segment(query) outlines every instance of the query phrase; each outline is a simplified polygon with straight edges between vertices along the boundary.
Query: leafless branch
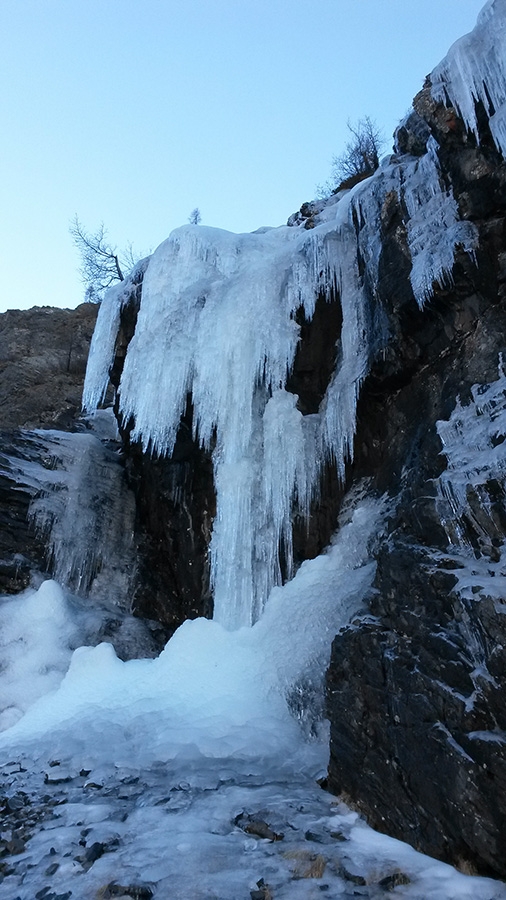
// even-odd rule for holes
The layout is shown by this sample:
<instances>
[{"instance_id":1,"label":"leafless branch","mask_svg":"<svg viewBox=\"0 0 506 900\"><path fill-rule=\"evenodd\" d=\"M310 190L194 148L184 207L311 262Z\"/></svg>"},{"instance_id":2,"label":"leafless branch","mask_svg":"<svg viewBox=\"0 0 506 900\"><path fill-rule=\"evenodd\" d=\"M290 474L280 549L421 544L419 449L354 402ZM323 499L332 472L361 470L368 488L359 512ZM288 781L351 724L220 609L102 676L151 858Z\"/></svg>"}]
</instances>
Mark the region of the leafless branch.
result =
<instances>
[{"instance_id":1,"label":"leafless branch","mask_svg":"<svg viewBox=\"0 0 506 900\"><path fill-rule=\"evenodd\" d=\"M115 282L125 280L117 250L107 240L107 235L103 222L94 234L87 232L76 215L69 228L72 237L81 257L80 274L85 287L85 293L86 299L92 302L100 302L106 290Z\"/></svg>"}]
</instances>

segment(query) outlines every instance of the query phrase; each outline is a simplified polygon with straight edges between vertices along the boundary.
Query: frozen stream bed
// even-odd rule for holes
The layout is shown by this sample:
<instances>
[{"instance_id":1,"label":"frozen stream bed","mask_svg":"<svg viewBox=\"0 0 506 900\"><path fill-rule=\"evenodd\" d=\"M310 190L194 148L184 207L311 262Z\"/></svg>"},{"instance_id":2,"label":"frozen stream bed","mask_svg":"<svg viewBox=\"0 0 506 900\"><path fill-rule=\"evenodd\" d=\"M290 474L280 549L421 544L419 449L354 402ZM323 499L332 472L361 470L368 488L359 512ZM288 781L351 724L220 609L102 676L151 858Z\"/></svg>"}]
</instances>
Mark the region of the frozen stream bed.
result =
<instances>
[{"instance_id":1,"label":"frozen stream bed","mask_svg":"<svg viewBox=\"0 0 506 900\"><path fill-rule=\"evenodd\" d=\"M208 760L196 758L152 765L147 769L106 766L90 771L72 769L63 759L34 763L27 758L1 766L3 817L0 898L4 900L89 900L112 897L155 898L169 900L293 900L326 897L345 897L494 900L506 897L506 885L486 879L467 876L369 828L359 816L316 784L316 770L297 775L280 770L261 773L262 761L245 766L231 760Z\"/></svg>"}]
</instances>

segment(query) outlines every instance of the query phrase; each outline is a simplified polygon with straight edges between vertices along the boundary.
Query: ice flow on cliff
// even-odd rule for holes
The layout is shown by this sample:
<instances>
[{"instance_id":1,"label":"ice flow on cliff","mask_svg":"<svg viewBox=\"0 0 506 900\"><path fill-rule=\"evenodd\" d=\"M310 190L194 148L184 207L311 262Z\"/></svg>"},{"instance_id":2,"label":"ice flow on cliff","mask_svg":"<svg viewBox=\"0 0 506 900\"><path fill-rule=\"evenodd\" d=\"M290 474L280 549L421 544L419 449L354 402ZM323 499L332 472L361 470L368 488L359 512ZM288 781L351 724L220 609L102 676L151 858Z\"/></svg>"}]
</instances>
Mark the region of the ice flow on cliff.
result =
<instances>
[{"instance_id":1,"label":"ice flow on cliff","mask_svg":"<svg viewBox=\"0 0 506 900\"><path fill-rule=\"evenodd\" d=\"M412 262L412 285L416 300L422 307L435 284L450 277L456 245L473 253L476 237L473 225L460 220L453 195L441 182L435 141L430 139L425 157L388 159L372 178L325 208L313 230L284 227L237 235L213 228L188 225L178 229L155 251L147 266L135 333L129 345L119 389L120 415L133 422L132 438L140 440L146 452L171 454L188 396L192 399L194 437L213 454L217 505L210 550L215 619L230 629L256 622L272 587L281 583L280 546L290 575L292 566L291 523L294 508L307 517L311 501L317 497L322 466L330 460L343 480L346 462L352 457L358 395L372 359L388 338L376 295L381 241L380 214L387 192L396 191L405 203ZM285 389L300 336L295 314L301 307L307 320L312 318L318 296L341 305L342 327L336 350L336 368L318 412L304 417L297 407L298 397ZM112 289L103 301L92 345L84 395L85 408L93 411L105 395L125 291L124 285Z\"/></svg>"}]
</instances>

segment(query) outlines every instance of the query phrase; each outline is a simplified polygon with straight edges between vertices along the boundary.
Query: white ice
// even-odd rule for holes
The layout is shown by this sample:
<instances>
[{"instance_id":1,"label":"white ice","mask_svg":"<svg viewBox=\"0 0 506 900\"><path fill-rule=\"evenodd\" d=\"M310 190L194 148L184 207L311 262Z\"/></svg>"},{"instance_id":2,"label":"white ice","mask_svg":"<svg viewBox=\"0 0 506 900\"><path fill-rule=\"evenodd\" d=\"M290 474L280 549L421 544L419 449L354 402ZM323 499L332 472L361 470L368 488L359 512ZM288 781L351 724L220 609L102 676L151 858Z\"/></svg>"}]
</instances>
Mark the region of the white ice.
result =
<instances>
[{"instance_id":1,"label":"white ice","mask_svg":"<svg viewBox=\"0 0 506 900\"><path fill-rule=\"evenodd\" d=\"M449 535L451 542L457 546L466 544L463 526L458 524L469 511L469 491L471 487L480 504L483 515L490 517L492 502L486 483L495 480L503 484L506 477L506 460L504 450L504 443L506 439L506 378L501 358L497 379L489 384L476 384L471 389L471 398L464 404L459 398L449 420L437 422L437 429L448 466L438 479L438 489L441 499L440 506L443 522L448 521L450 529ZM479 522L473 517L475 527L479 529ZM445 512L445 504L449 504L449 512Z\"/></svg>"},{"instance_id":2,"label":"white ice","mask_svg":"<svg viewBox=\"0 0 506 900\"><path fill-rule=\"evenodd\" d=\"M489 0L481 12L476 26L473 31L456 42L441 63L431 72L432 94L436 100L445 103L449 100L463 119L470 131L479 139L476 111L476 102L480 100L489 119L490 129L498 150L506 156L506 0Z\"/></svg>"},{"instance_id":3,"label":"white ice","mask_svg":"<svg viewBox=\"0 0 506 900\"><path fill-rule=\"evenodd\" d=\"M0 730L4 731L20 719L30 705L45 694L56 689L67 671L72 653L71 647L77 631L75 619L69 613L62 590L56 582L47 580L37 590L29 589L24 595L0 599L0 642L2 665L0 684Z\"/></svg>"},{"instance_id":4,"label":"white ice","mask_svg":"<svg viewBox=\"0 0 506 900\"><path fill-rule=\"evenodd\" d=\"M422 160L407 158L385 164L374 176L332 204L312 231L286 227L236 236L210 227L185 226L175 231L152 255L145 274L136 330L128 348L119 393L121 415L135 422L131 437L141 440L147 452L171 454L189 395L193 401L195 437L213 453L217 505L210 550L215 619L231 629L256 622L272 586L282 583L278 549L283 545L289 574L291 569L291 518L294 507L307 517L311 501L318 495L322 464L331 459L343 481L346 463L352 459L358 397L373 356L384 348L388 335L385 316L377 297L382 209L390 192L395 191L408 211L407 229L412 258L412 283L416 301L423 306L437 282L444 283L450 276L457 244L472 253L476 242L473 226L459 220L455 201L440 179L435 143ZM297 398L285 391L300 333L294 317L299 306L310 319L320 293L331 303L338 294L344 320L336 349L337 366L318 413L304 418L296 408ZM85 386L84 405L91 410L105 393L119 319L117 295L108 295L99 316Z\"/></svg>"},{"instance_id":5,"label":"white ice","mask_svg":"<svg viewBox=\"0 0 506 900\"><path fill-rule=\"evenodd\" d=\"M370 502L358 507L326 554L303 564L294 579L282 588L274 588L262 618L252 627L230 632L217 622L201 619L186 622L180 627L157 660L118 660L110 643L76 649L60 688L30 707L22 719L1 738L6 748L50 735L54 751L79 758L83 753L96 764L109 758L109 748L101 746L104 728L114 741L115 761L133 760L147 766L157 760L170 760L182 752L214 757L291 757L302 750L298 726L288 710L287 700L300 683L319 685L329 659L331 636L361 607L362 599L375 569L369 561L368 545L379 526L382 504ZM31 668L35 669L39 661L34 648L35 660ZM26 666L32 651L27 649Z\"/></svg>"}]
</instances>

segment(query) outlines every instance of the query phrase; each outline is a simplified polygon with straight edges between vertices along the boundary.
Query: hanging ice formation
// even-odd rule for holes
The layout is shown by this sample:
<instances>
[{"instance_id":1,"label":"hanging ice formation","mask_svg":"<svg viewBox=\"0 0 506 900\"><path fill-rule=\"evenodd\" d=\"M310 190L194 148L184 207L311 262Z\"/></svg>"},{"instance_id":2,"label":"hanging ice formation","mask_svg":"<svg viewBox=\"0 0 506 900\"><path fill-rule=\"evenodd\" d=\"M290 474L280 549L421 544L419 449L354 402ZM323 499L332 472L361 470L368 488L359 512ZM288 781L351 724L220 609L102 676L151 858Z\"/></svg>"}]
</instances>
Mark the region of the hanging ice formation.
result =
<instances>
[{"instance_id":1,"label":"hanging ice formation","mask_svg":"<svg viewBox=\"0 0 506 900\"><path fill-rule=\"evenodd\" d=\"M32 497L28 513L37 533L44 537L55 577L59 583L73 593L88 596L97 601L106 601L113 606L120 606L129 593L131 579L135 564L133 541L134 507L132 494L126 487L123 471L115 455L94 433L72 433L44 430L37 432L27 432L24 437L24 454L3 458L0 464L0 473L13 480ZM104 414L100 423L102 434L109 423L103 423Z\"/></svg>"},{"instance_id":2,"label":"hanging ice formation","mask_svg":"<svg viewBox=\"0 0 506 900\"><path fill-rule=\"evenodd\" d=\"M503 445L506 433L506 376L502 355L499 360L498 379L490 384L476 384L471 389L471 401L464 405L459 400L449 419L437 422L437 429L447 461L447 467L437 481L441 518L451 544L455 547L469 547L469 525L475 536L476 555L491 541L487 533L495 516L494 501L499 485L502 490L506 479L506 464Z\"/></svg>"},{"instance_id":3,"label":"hanging ice formation","mask_svg":"<svg viewBox=\"0 0 506 900\"><path fill-rule=\"evenodd\" d=\"M352 454L358 394L372 359L388 339L377 292L381 239L381 213L388 195L395 191L404 214L412 265L411 282L416 301L422 308L437 284L450 280L457 245L472 255L478 242L474 225L460 219L456 201L440 174L436 141L431 137L421 159L405 155L387 158L375 175L349 192L332 198L317 218L314 230L284 227L237 235L203 226L185 226L174 231L150 258L145 275L136 331L128 349L119 391L120 414L135 421L132 437L156 454L171 454L189 393L193 400L195 437L213 453L217 506L211 545L211 570L216 619L230 629L256 621L271 587L280 582L279 546L291 568L291 518L294 507L307 516L311 500L317 495L322 462L332 459L341 478ZM484 100L498 148L506 149L504 63L500 50L506 0L491 0L481 15L474 33L456 44L433 77L435 99L450 98L476 133L472 97ZM319 294L342 306L342 331L338 342L336 371L317 414L304 416L297 410L297 397L285 390L300 334L294 316L300 306L310 320ZM102 304L90 355L84 398L85 408L94 410L105 396L125 287L111 290Z\"/></svg>"},{"instance_id":4,"label":"hanging ice formation","mask_svg":"<svg viewBox=\"0 0 506 900\"><path fill-rule=\"evenodd\" d=\"M498 150L505 156L506 152L506 56L505 52L506 30L506 0L489 0L482 10L473 31L456 42L447 55L431 74L432 95L442 103L450 101L479 142L476 102L481 102L487 115L491 133Z\"/></svg>"}]
</instances>

